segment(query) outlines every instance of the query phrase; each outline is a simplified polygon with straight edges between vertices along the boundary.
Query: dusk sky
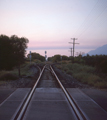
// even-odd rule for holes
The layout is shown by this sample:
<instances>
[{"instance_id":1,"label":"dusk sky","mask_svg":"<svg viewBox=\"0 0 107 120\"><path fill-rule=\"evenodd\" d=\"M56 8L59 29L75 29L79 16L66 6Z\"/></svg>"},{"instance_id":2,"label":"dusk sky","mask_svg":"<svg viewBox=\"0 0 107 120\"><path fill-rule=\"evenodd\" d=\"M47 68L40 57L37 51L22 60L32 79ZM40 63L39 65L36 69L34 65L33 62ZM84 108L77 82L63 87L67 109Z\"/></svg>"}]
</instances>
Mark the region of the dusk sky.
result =
<instances>
[{"instance_id":1,"label":"dusk sky","mask_svg":"<svg viewBox=\"0 0 107 120\"><path fill-rule=\"evenodd\" d=\"M6 35L10 37L10 36L15 34L19 37L24 37L28 38L29 41L28 46L28 52L30 51L39 53L42 55L46 54L43 52L46 50L48 56L52 56L56 54L58 54L70 56L70 51L69 51L72 46L73 45L68 42L72 42L71 38L77 38L76 42L81 44L77 45L76 44L75 54L75 56L77 52L82 52L86 53L103 45L107 44L107 0L0 0L0 34L2 34Z\"/></svg>"}]
</instances>

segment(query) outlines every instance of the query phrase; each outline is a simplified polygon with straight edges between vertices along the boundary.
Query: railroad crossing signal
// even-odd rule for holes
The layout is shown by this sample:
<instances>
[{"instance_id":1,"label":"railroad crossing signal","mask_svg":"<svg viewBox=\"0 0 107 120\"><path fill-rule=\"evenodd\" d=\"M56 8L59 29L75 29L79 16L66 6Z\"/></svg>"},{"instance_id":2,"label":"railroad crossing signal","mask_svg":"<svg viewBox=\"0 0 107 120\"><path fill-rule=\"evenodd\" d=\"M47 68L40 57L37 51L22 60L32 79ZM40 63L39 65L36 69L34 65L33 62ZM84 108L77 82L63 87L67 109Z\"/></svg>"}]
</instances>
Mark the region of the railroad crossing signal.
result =
<instances>
[{"instance_id":1,"label":"railroad crossing signal","mask_svg":"<svg viewBox=\"0 0 107 120\"><path fill-rule=\"evenodd\" d=\"M47 51L45 51L45 54L47 54Z\"/></svg>"},{"instance_id":2,"label":"railroad crossing signal","mask_svg":"<svg viewBox=\"0 0 107 120\"><path fill-rule=\"evenodd\" d=\"M45 61L47 61L47 51L45 51Z\"/></svg>"}]
</instances>

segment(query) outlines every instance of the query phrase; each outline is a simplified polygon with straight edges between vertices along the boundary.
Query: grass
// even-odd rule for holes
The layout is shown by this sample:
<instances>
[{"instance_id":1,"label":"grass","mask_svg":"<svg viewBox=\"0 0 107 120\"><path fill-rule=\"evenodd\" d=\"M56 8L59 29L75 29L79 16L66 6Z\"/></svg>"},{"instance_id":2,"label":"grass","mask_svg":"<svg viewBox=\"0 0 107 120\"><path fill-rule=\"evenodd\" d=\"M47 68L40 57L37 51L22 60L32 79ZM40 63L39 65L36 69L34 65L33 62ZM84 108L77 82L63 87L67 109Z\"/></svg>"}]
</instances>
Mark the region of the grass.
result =
<instances>
[{"instance_id":1,"label":"grass","mask_svg":"<svg viewBox=\"0 0 107 120\"><path fill-rule=\"evenodd\" d=\"M15 80L19 78L18 74L18 70L19 69L15 68L14 69L10 71L6 71L4 70L0 71L0 81L9 80ZM34 66L34 63L29 64L29 63L26 62L25 64L21 65L20 69L21 67L20 72L21 70L21 76L28 76L32 75L32 71L30 69L33 64Z\"/></svg>"},{"instance_id":2,"label":"grass","mask_svg":"<svg viewBox=\"0 0 107 120\"><path fill-rule=\"evenodd\" d=\"M75 78L82 83L87 84L91 86L93 86L99 88L107 88L107 77L104 78L103 76L99 76L96 72L96 68L90 66L74 63L75 64L69 63L64 63L64 62L61 64L56 66L64 72L66 72L66 73L71 75Z\"/></svg>"}]
</instances>

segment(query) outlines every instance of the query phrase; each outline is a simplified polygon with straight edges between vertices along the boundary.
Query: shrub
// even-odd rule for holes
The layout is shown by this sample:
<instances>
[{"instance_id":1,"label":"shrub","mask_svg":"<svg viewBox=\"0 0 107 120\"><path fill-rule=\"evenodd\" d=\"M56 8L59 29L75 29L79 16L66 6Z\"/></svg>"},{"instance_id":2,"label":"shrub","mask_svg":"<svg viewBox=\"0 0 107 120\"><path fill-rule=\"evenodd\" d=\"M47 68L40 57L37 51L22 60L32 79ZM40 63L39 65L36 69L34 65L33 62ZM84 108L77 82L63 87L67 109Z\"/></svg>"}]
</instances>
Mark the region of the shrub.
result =
<instances>
[{"instance_id":1,"label":"shrub","mask_svg":"<svg viewBox=\"0 0 107 120\"><path fill-rule=\"evenodd\" d=\"M19 78L15 75L10 73L6 73L6 74L0 76L0 80L15 80Z\"/></svg>"},{"instance_id":2,"label":"shrub","mask_svg":"<svg viewBox=\"0 0 107 120\"><path fill-rule=\"evenodd\" d=\"M68 69L66 72L68 74L72 75L72 71Z\"/></svg>"},{"instance_id":3,"label":"shrub","mask_svg":"<svg viewBox=\"0 0 107 120\"><path fill-rule=\"evenodd\" d=\"M90 67L92 66L85 65L74 63L75 64L69 63L65 63L67 64L62 64L61 69L62 71L66 72L66 73L71 75L79 81L86 84L96 87L101 88L107 88L107 77L105 76L106 77L102 76L104 77L99 77L98 73L97 75L96 72L96 68L94 67Z\"/></svg>"},{"instance_id":4,"label":"shrub","mask_svg":"<svg viewBox=\"0 0 107 120\"><path fill-rule=\"evenodd\" d=\"M72 67L72 63L68 63L67 65L67 69L68 67L71 71Z\"/></svg>"},{"instance_id":5,"label":"shrub","mask_svg":"<svg viewBox=\"0 0 107 120\"><path fill-rule=\"evenodd\" d=\"M64 65L63 69L66 73L69 69L65 66Z\"/></svg>"},{"instance_id":6,"label":"shrub","mask_svg":"<svg viewBox=\"0 0 107 120\"><path fill-rule=\"evenodd\" d=\"M83 83L86 83L87 85L88 81L87 80L89 76L89 73L81 72L77 72L79 73L73 73L73 76L78 80Z\"/></svg>"},{"instance_id":7,"label":"shrub","mask_svg":"<svg viewBox=\"0 0 107 120\"><path fill-rule=\"evenodd\" d=\"M5 71L0 71L0 80L14 80L18 79L18 71L15 67L12 71L7 71L3 70ZM24 64L22 64L21 67L21 75L24 76L29 76L33 74L33 72L29 69L36 64L32 63L30 64L28 63Z\"/></svg>"},{"instance_id":8,"label":"shrub","mask_svg":"<svg viewBox=\"0 0 107 120\"><path fill-rule=\"evenodd\" d=\"M107 82L103 81L104 82L98 82L94 85L95 87L103 89L103 88L107 88Z\"/></svg>"},{"instance_id":9,"label":"shrub","mask_svg":"<svg viewBox=\"0 0 107 120\"><path fill-rule=\"evenodd\" d=\"M66 64L66 62L64 61L62 61L62 64Z\"/></svg>"},{"instance_id":10,"label":"shrub","mask_svg":"<svg viewBox=\"0 0 107 120\"><path fill-rule=\"evenodd\" d=\"M90 74L90 75L87 80L88 80L88 84L91 85L96 86L94 85L98 82L104 81L98 76L93 74Z\"/></svg>"}]
</instances>

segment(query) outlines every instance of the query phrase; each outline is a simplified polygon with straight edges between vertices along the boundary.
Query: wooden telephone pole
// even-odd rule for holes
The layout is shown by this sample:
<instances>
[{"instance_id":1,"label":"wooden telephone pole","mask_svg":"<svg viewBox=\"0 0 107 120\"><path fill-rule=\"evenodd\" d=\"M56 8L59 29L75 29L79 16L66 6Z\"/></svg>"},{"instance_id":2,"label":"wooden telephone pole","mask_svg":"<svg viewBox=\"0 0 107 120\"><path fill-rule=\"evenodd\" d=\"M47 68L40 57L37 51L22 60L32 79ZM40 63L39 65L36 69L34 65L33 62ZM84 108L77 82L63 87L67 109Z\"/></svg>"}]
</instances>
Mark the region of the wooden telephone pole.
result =
<instances>
[{"instance_id":1,"label":"wooden telephone pole","mask_svg":"<svg viewBox=\"0 0 107 120\"><path fill-rule=\"evenodd\" d=\"M70 50L71 54L71 58L72 56L72 48L70 48L71 52Z\"/></svg>"},{"instance_id":2,"label":"wooden telephone pole","mask_svg":"<svg viewBox=\"0 0 107 120\"><path fill-rule=\"evenodd\" d=\"M72 48L69 48L71 53L71 63L72 61Z\"/></svg>"},{"instance_id":3,"label":"wooden telephone pole","mask_svg":"<svg viewBox=\"0 0 107 120\"><path fill-rule=\"evenodd\" d=\"M74 54L75 44L79 44L80 43L75 43L75 40L77 40L77 38L70 38L74 41L72 42L68 42L71 44L73 44L73 63L74 61Z\"/></svg>"}]
</instances>

